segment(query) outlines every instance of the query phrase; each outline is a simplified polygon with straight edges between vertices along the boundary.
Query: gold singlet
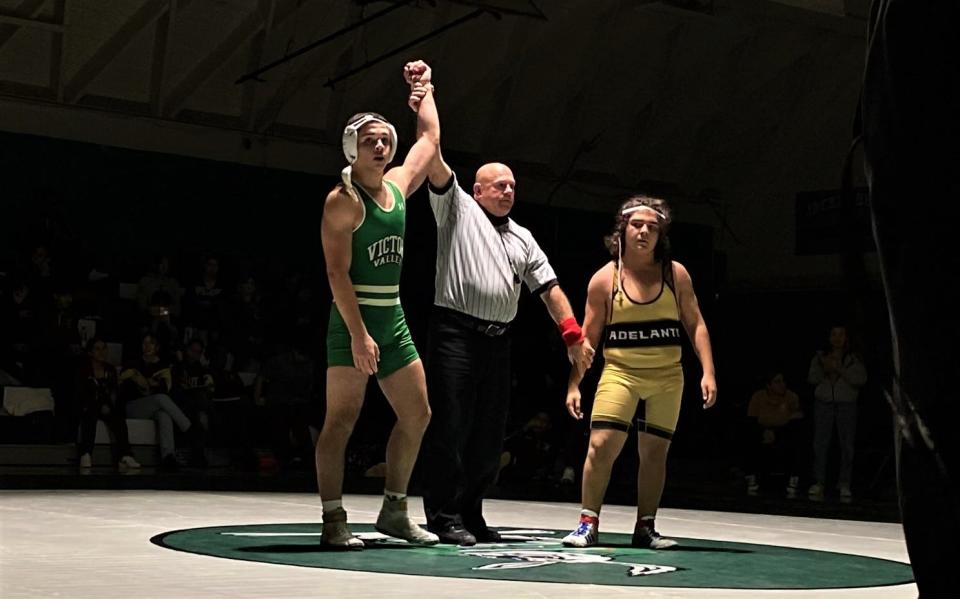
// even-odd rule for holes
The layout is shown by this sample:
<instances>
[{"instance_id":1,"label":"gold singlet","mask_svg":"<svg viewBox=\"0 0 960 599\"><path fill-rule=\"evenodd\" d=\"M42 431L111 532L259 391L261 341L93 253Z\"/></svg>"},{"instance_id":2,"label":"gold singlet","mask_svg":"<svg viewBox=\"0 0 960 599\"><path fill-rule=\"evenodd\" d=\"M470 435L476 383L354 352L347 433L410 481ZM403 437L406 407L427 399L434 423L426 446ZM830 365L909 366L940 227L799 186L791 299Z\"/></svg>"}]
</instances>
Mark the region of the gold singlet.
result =
<instances>
[{"instance_id":1,"label":"gold singlet","mask_svg":"<svg viewBox=\"0 0 960 599\"><path fill-rule=\"evenodd\" d=\"M628 430L632 420L636 419L638 430L671 439L678 420L683 387L683 373L680 365L681 351L681 324L677 297L670 283L673 279L671 263L667 263L661 274L661 288L656 298L648 302L638 302L629 297L623 285L620 269L615 267L610 311L604 331L604 367L597 390L591 417L592 428L612 428L624 431Z\"/></svg>"}]
</instances>

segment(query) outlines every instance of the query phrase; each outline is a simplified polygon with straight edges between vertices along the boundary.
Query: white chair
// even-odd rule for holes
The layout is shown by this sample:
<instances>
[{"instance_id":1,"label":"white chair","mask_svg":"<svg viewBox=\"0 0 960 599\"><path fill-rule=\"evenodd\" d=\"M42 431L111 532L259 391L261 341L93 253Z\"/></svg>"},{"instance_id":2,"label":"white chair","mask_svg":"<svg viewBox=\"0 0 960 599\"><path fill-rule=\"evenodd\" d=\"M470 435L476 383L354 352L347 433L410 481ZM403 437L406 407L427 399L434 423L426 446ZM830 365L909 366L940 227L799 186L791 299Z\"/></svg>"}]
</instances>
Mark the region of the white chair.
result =
<instances>
[{"instance_id":1,"label":"white chair","mask_svg":"<svg viewBox=\"0 0 960 599\"><path fill-rule=\"evenodd\" d=\"M55 405L51 388L41 388L8 386L3 388L3 407L10 414L14 416L23 416L34 412L43 411L55 412Z\"/></svg>"}]
</instances>

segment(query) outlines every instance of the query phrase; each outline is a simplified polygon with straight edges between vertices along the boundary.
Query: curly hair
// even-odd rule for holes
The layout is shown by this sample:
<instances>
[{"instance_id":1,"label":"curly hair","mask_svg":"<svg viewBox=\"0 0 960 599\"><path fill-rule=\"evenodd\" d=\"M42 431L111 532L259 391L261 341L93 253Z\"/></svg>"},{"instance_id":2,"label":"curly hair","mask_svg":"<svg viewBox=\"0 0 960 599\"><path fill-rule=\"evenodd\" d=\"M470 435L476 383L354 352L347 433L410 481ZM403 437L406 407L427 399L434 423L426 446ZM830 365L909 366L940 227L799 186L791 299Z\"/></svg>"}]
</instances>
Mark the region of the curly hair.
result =
<instances>
[{"instance_id":1,"label":"curly hair","mask_svg":"<svg viewBox=\"0 0 960 599\"><path fill-rule=\"evenodd\" d=\"M617 260L621 255L621 240L625 234L626 228L632 213L623 214L627 210L640 206L646 206L659 213L658 222L660 229L657 243L654 249L654 259L659 262L670 260L670 242L667 234L672 220L672 214L670 206L665 200L644 195L637 195L631 197L620 206L616 214L614 226L611 233L604 238L605 245L613 258Z\"/></svg>"}]
</instances>

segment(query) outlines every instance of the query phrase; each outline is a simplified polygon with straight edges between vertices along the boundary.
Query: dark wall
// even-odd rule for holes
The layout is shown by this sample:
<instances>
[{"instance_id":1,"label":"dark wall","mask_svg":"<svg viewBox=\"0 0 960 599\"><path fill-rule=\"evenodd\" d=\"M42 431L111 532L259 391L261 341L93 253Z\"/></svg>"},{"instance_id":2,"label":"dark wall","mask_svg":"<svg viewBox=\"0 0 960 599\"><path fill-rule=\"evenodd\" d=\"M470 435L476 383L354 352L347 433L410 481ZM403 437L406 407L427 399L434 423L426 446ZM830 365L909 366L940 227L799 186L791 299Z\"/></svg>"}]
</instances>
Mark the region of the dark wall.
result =
<instances>
[{"instance_id":1,"label":"dark wall","mask_svg":"<svg viewBox=\"0 0 960 599\"><path fill-rule=\"evenodd\" d=\"M209 251L219 254L226 276L251 269L266 286L278 280L282 272L297 269L317 276L318 301L329 305L319 233L323 199L337 179L36 137L0 133L0 160L4 168L3 217L0 221L0 271L13 272L25 266L31 244L51 243L58 272L81 280L92 266L117 274L118 280L136 282L154 254L165 252L174 256L176 274L185 285L199 275L199 259ZM725 420L736 417L766 369L775 365L784 369L791 387L806 395L805 372L813 351L822 345L830 322L851 317L843 289L769 290L727 293L722 278L724 258L713 251L712 228L684 223L681 216L671 233L675 254L691 271L704 315L712 331L721 391L718 409L706 413L699 409L699 369L692 347L686 346L687 396L682 419L675 452L694 452L723 438ZM613 215L523 203L522 195L512 217L532 231L550 258L578 316L582 318L587 280L609 258L601 242L611 225ZM563 347L539 299L525 295L515 327L515 421L543 408L560 416L567 371ZM405 309L418 346L425 347L425 332L434 285L435 225L423 190L410 200L402 292ZM883 371L883 344L871 343L871 368ZM879 295L869 304L873 323L884 323ZM869 403L883 404L874 391ZM461 180L468 181L472 173L460 172ZM754 259L765 260L761 247Z\"/></svg>"}]
</instances>

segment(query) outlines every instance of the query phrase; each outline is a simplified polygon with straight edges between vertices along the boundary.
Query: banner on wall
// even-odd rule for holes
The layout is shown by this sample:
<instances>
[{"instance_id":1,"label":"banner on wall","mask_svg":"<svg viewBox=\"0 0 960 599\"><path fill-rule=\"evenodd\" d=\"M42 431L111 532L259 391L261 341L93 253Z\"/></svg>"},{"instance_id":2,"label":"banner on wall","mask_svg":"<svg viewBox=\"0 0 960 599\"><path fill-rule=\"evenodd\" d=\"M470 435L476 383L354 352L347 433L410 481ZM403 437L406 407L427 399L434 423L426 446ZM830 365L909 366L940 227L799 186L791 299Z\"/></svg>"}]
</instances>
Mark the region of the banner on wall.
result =
<instances>
[{"instance_id":1,"label":"banner on wall","mask_svg":"<svg viewBox=\"0 0 960 599\"><path fill-rule=\"evenodd\" d=\"M796 245L795 254L800 255L816 255L837 254L849 251L871 252L875 250L872 233L868 189L864 187L853 189L852 204L849 208L844 206L841 190L833 190L801 192L797 194L795 203Z\"/></svg>"}]
</instances>

